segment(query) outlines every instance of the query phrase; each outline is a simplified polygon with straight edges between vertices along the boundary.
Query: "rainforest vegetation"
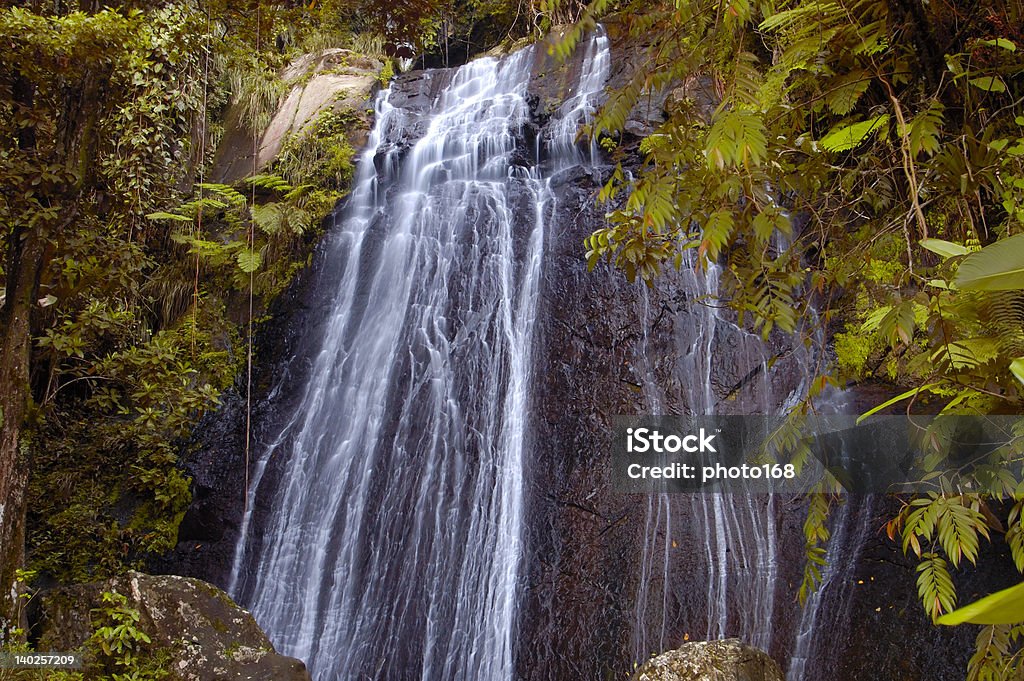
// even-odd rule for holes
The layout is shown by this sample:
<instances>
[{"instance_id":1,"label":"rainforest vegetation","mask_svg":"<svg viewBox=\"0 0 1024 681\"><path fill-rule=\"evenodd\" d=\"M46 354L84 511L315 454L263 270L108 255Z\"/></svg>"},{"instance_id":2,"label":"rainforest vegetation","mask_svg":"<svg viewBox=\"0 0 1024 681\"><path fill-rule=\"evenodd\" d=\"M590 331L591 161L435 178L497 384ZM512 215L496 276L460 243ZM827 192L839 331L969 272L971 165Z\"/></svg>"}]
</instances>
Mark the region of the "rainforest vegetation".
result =
<instances>
[{"instance_id":1,"label":"rainforest vegetation","mask_svg":"<svg viewBox=\"0 0 1024 681\"><path fill-rule=\"evenodd\" d=\"M355 122L344 116L320 117L317 134L286 148L272 166L232 185L207 180L229 110L239 111L245 129L260 132L286 93L278 72L298 55L333 46L382 59L387 79L395 54L414 53L427 66L462 61L503 41L545 38L553 27L566 27L550 49L566 55L597 20L615 21L648 46L650 66L612 94L591 129L618 168L600 195L609 219L580 249L592 268L605 261L654 287L665 270L714 260L723 270L723 298L753 330L807 337L822 324L833 333L834 361L816 368L818 378L773 445L800 459L799 424L826 386L878 380L895 387L893 405L960 414L1019 413L1024 391L1024 6L1019 0L598 0L588 6L563 0L359 0L64 3L0 3L0 127L0 250L0 624L0 643L20 637L21 589L96 579L135 567L172 548L191 493L180 462L194 424L230 389L246 392L254 325L309 258L325 217L347 189L355 153L344 135ZM937 469L933 494L908 499L887 527L891 538L917 558L921 605L934 619L958 606L953 575L978 560L981 543L1004 540L1024 573L1024 480L1001 473L982 480ZM970 679L1018 679L1024 667L1019 651L1024 625L985 626L968 673ZM805 595L820 579L832 495L814 496L806 525ZM635 103L669 86L678 91L668 121L636 144L623 129ZM691 96L693 83L710 82L721 103L708 113ZM123 603L110 603L113 620L126 617Z\"/></svg>"}]
</instances>

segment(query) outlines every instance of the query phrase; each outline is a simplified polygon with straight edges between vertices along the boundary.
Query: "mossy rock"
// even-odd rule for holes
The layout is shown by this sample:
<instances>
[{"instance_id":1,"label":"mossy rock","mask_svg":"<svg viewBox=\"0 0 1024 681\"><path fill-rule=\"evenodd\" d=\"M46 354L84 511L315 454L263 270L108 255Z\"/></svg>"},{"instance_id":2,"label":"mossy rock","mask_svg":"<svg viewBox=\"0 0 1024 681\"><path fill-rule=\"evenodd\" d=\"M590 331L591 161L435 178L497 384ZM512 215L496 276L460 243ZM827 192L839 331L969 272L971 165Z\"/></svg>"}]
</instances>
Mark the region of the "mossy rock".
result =
<instances>
[{"instance_id":1,"label":"mossy rock","mask_svg":"<svg viewBox=\"0 0 1024 681\"><path fill-rule=\"evenodd\" d=\"M94 620L102 617L104 592L115 592L127 597L127 606L138 611L140 619L136 627L151 639L139 661L144 666L158 659L168 681L248 680L253 681L309 681L310 677L302 661L277 654L266 635L248 612L239 607L220 589L196 579L173 576L157 576L131 572L126 575L105 581L59 588L40 594L39 651L70 651L82 649L96 628Z\"/></svg>"}]
</instances>

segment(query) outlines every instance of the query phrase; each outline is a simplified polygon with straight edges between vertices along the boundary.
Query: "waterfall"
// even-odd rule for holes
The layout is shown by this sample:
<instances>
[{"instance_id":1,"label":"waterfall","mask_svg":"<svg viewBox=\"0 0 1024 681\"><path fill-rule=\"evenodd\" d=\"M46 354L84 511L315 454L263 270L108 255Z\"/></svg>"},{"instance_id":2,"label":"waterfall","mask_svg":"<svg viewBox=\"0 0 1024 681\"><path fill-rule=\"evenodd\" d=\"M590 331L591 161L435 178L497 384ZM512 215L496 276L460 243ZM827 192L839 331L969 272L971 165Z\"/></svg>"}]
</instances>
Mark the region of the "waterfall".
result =
<instances>
[{"instance_id":1,"label":"waterfall","mask_svg":"<svg viewBox=\"0 0 1024 681\"><path fill-rule=\"evenodd\" d=\"M375 126L359 163L353 193L329 240L321 266L338 274L324 334L304 339L313 358L310 374L255 464L228 590L250 609L281 652L304 659L318 681L371 678L494 681L513 678L524 508L524 451L528 451L531 360L545 229L555 199L549 182L552 172L595 159L575 143L579 126L593 111L609 71L608 41L601 30L587 39L585 64L572 97L556 113L533 159L522 158L524 130L530 119L527 91L534 55L532 47L503 59L482 58L457 69L422 74L421 96L430 97L429 111L416 110L390 89L377 97Z\"/></svg>"},{"instance_id":2,"label":"waterfall","mask_svg":"<svg viewBox=\"0 0 1024 681\"><path fill-rule=\"evenodd\" d=\"M831 650L822 648L828 644L824 639L833 640L839 638L847 624L847 617L853 589L853 574L863 546L869 535L872 505L870 497L844 497L841 507L835 511L821 583L807 601L802 612L786 677L787 681L812 681L833 676L835 672L827 663L835 661Z\"/></svg>"},{"instance_id":3,"label":"waterfall","mask_svg":"<svg viewBox=\"0 0 1024 681\"><path fill-rule=\"evenodd\" d=\"M652 495L647 502L633 633L633 661L641 663L651 654L679 645L682 641L669 638L669 630L685 626L690 638L711 640L735 635L764 650L771 648L778 567L778 536L775 497L762 495L709 493ZM672 284L686 294L685 314L674 313L674 356L667 373L681 386L674 398L657 384L646 331L638 347L637 362L645 366L643 393L649 414L675 414L716 415L724 409L713 387L713 371L721 343L719 333L727 328L739 340L738 356L759 367L761 404L755 405L758 412L769 413L773 410L767 369L769 348L758 338L721 315L717 299L720 267L708 262L705 273L698 272L691 251ZM672 554L682 551L701 555L700 564L685 569L687 579L672 578L681 571ZM650 321L652 312L645 291L643 319ZM703 602L703 613L680 604ZM667 612L676 602L675 624ZM680 592L696 590L701 596L697 599ZM703 618L705 630L698 629L697 620Z\"/></svg>"},{"instance_id":4,"label":"waterfall","mask_svg":"<svg viewBox=\"0 0 1024 681\"><path fill-rule=\"evenodd\" d=\"M841 637L848 625L848 614L852 599L854 573L864 545L870 533L874 504L872 495L842 495L839 508L832 511L830 535L821 582L808 599L802 611L786 677L787 681L807 681L834 676L834 657L829 650L823 649L827 642ZM818 403L818 413L823 415L855 413L848 394L830 388ZM844 463L850 463L851 452L843 450Z\"/></svg>"},{"instance_id":5,"label":"waterfall","mask_svg":"<svg viewBox=\"0 0 1024 681\"><path fill-rule=\"evenodd\" d=\"M642 663L650 654L679 646L683 635L695 640L738 637L789 662L787 681L805 681L831 677L829 638L848 629L853 572L869 534L872 505L871 498L847 498L834 514L823 582L797 616L796 628L777 641L774 634L795 604L778 596L783 528L778 521L785 501L776 495L723 493L650 495L645 501L641 518L642 537L634 615L632 655L635 663ZM760 338L744 330L719 311L716 299L720 269L710 262L702 275L690 257L678 274L670 274L670 285L683 293L684 305L671 309L653 310L646 290L641 296L644 327L634 359L641 368L643 400L647 413L713 415L736 410L720 397L722 385L715 385L716 363L738 361L744 368L754 366L758 400L743 407L743 411L771 415L793 407L794 396L803 392L811 375L803 375L799 386L789 395L773 395L768 366L772 348ZM648 330L666 317L671 318L675 341L664 353L672 359L666 362L658 357ZM818 414L850 413L849 395L833 390L816 400ZM825 346L820 326L811 326L811 353ZM813 356L801 356L800 366L813 366Z\"/></svg>"}]
</instances>

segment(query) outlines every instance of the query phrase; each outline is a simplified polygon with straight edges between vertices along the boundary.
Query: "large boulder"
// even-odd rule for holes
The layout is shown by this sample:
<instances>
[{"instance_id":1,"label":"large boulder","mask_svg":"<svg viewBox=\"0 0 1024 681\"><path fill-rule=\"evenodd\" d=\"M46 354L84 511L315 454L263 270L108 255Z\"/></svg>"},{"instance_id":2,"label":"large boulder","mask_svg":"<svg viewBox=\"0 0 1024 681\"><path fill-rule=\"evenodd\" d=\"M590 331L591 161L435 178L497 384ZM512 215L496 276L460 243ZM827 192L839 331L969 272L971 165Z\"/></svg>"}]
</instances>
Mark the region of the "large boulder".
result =
<instances>
[{"instance_id":1,"label":"large boulder","mask_svg":"<svg viewBox=\"0 0 1024 681\"><path fill-rule=\"evenodd\" d=\"M276 158L289 138L304 136L310 132L312 124L323 111L349 112L355 120L349 135L349 143L356 148L362 147L372 123L372 100L380 85L380 78L384 65L380 60L340 48L331 48L315 53L302 55L278 74L287 91L265 130L254 132L242 121L240 105L234 104L227 114L224 135L215 156L212 178L215 182L232 183L252 173L262 171ZM253 159L254 137L258 137L256 160Z\"/></svg>"},{"instance_id":2,"label":"large boulder","mask_svg":"<svg viewBox=\"0 0 1024 681\"><path fill-rule=\"evenodd\" d=\"M748 645L737 639L727 639L714 641L685 643L678 649L666 652L652 658L639 668L632 681L783 681L783 676L776 662L764 652Z\"/></svg>"},{"instance_id":3,"label":"large boulder","mask_svg":"<svg viewBox=\"0 0 1024 681\"><path fill-rule=\"evenodd\" d=\"M246 680L251 681L309 681L310 677L302 661L277 654L266 635L248 612L239 607L221 590L200 580L175 576L156 576L133 572L105 581L59 588L43 593L39 598L38 651L71 651L83 648L111 605L103 601L104 592L116 592L128 599L124 607L137 610L140 616L136 628L152 640L143 647L142 663L159 659L161 668L169 672L168 681Z\"/></svg>"}]
</instances>

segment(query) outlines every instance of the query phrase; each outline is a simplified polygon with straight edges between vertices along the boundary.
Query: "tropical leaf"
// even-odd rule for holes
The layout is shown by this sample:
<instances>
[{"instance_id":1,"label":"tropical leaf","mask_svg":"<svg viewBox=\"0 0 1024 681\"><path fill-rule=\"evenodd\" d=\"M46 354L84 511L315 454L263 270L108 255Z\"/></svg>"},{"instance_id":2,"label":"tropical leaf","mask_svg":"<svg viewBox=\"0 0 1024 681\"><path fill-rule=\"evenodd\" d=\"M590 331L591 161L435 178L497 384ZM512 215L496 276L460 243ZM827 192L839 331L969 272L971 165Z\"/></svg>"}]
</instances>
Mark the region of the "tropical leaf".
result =
<instances>
[{"instance_id":1,"label":"tropical leaf","mask_svg":"<svg viewBox=\"0 0 1024 681\"><path fill-rule=\"evenodd\" d=\"M927 553L922 556L922 560L917 569L918 575L917 583L919 596L927 610L934 620L945 611L953 610L956 599L954 586L945 560L934 553Z\"/></svg>"},{"instance_id":2,"label":"tropical leaf","mask_svg":"<svg viewBox=\"0 0 1024 681\"><path fill-rule=\"evenodd\" d=\"M1024 582L1015 586L992 594L940 617L937 622L944 625L955 625L964 623L989 625L1015 624L1024 622Z\"/></svg>"},{"instance_id":3,"label":"tropical leaf","mask_svg":"<svg viewBox=\"0 0 1024 681\"><path fill-rule=\"evenodd\" d=\"M994 337L980 337L951 342L937 348L931 356L932 361L948 360L953 368L958 370L975 368L995 359L999 356L999 339Z\"/></svg>"},{"instance_id":4,"label":"tropical leaf","mask_svg":"<svg viewBox=\"0 0 1024 681\"><path fill-rule=\"evenodd\" d=\"M1016 52L1016 44L1008 39L1000 37L995 39L978 40L978 44L982 45L999 47L1012 52Z\"/></svg>"},{"instance_id":5,"label":"tropical leaf","mask_svg":"<svg viewBox=\"0 0 1024 681\"><path fill-rule=\"evenodd\" d=\"M841 9L836 3L814 1L806 3L801 3L796 8L776 12L765 18L759 26L762 31L782 30L815 24L820 21L821 17L839 13Z\"/></svg>"},{"instance_id":6,"label":"tropical leaf","mask_svg":"<svg viewBox=\"0 0 1024 681\"><path fill-rule=\"evenodd\" d=\"M929 107L914 117L909 124L909 143L912 156L917 157L922 151L930 156L936 154L940 149L940 138L943 121L943 106L936 102L932 102Z\"/></svg>"},{"instance_id":7,"label":"tropical leaf","mask_svg":"<svg viewBox=\"0 0 1024 681\"><path fill-rule=\"evenodd\" d=\"M230 186L222 184L212 183L200 183L200 187L220 196L228 201L236 207L241 207L247 205L247 198L237 190Z\"/></svg>"},{"instance_id":8,"label":"tropical leaf","mask_svg":"<svg viewBox=\"0 0 1024 681\"><path fill-rule=\"evenodd\" d=\"M1007 528L1005 536L1006 543L1010 547L1015 566L1019 572L1024 572L1024 518L1022 518L1022 507L1024 507L1024 501L1018 500L1012 508L1008 518Z\"/></svg>"},{"instance_id":9,"label":"tropical leaf","mask_svg":"<svg viewBox=\"0 0 1024 681\"><path fill-rule=\"evenodd\" d=\"M724 112L716 117L708 134L705 151L709 166L719 169L736 166L758 166L767 158L767 143L764 124L760 117L750 110L734 110Z\"/></svg>"},{"instance_id":10,"label":"tropical leaf","mask_svg":"<svg viewBox=\"0 0 1024 681\"><path fill-rule=\"evenodd\" d=\"M984 91L1001 93L1006 92L1006 85L999 77L993 76L986 76L970 79L968 83Z\"/></svg>"},{"instance_id":11,"label":"tropical leaf","mask_svg":"<svg viewBox=\"0 0 1024 681\"><path fill-rule=\"evenodd\" d=\"M869 417L903 400L916 395L921 392L929 391L934 388L938 387L938 384L933 383L909 390L888 400L885 402L876 406L859 416L856 423L859 424Z\"/></svg>"},{"instance_id":12,"label":"tropical leaf","mask_svg":"<svg viewBox=\"0 0 1024 681\"><path fill-rule=\"evenodd\" d=\"M159 211L145 215L149 220L167 220L181 222L192 222L193 218L188 216L172 213Z\"/></svg>"},{"instance_id":13,"label":"tropical leaf","mask_svg":"<svg viewBox=\"0 0 1024 681\"><path fill-rule=\"evenodd\" d=\"M236 258L239 266L242 271L246 273L252 273L259 269L262 263L262 259L261 254L257 251L251 250L246 248L238 251Z\"/></svg>"},{"instance_id":14,"label":"tropical leaf","mask_svg":"<svg viewBox=\"0 0 1024 681\"><path fill-rule=\"evenodd\" d=\"M792 234L792 227L786 213L780 208L776 206L769 206L757 214L753 221L753 225L756 238L763 243L767 243L776 229L786 235Z\"/></svg>"},{"instance_id":15,"label":"tropical leaf","mask_svg":"<svg viewBox=\"0 0 1024 681\"><path fill-rule=\"evenodd\" d=\"M885 306L881 306L873 310L868 316L860 328L860 333L869 333L879 329L883 320L889 315L893 308L890 304Z\"/></svg>"},{"instance_id":16,"label":"tropical leaf","mask_svg":"<svg viewBox=\"0 0 1024 681\"><path fill-rule=\"evenodd\" d=\"M856 69L835 80L832 84L832 88L826 97L826 104L836 115L845 116L853 110L858 100L868 88L871 82L870 74L862 69Z\"/></svg>"},{"instance_id":17,"label":"tropical leaf","mask_svg":"<svg viewBox=\"0 0 1024 681\"><path fill-rule=\"evenodd\" d=\"M919 242L922 247L947 259L953 257L966 255L970 252L965 246L940 239L930 238L926 238Z\"/></svg>"},{"instance_id":18,"label":"tropical leaf","mask_svg":"<svg viewBox=\"0 0 1024 681\"><path fill-rule=\"evenodd\" d=\"M271 174L260 174L248 178L244 181L259 188L264 189L283 192L291 191L293 188L284 178L279 175Z\"/></svg>"},{"instance_id":19,"label":"tropical leaf","mask_svg":"<svg viewBox=\"0 0 1024 681\"><path fill-rule=\"evenodd\" d=\"M281 231L286 222L286 218L280 205L273 202L265 204L252 206L250 210L253 219L256 224L264 233L272 235Z\"/></svg>"},{"instance_id":20,"label":"tropical leaf","mask_svg":"<svg viewBox=\"0 0 1024 681\"><path fill-rule=\"evenodd\" d=\"M954 280L955 285L962 289L988 291L1015 290L1024 288L1024 234L1019 234L995 242L968 256L961 262Z\"/></svg>"},{"instance_id":21,"label":"tropical leaf","mask_svg":"<svg viewBox=\"0 0 1024 681\"><path fill-rule=\"evenodd\" d=\"M735 226L732 212L725 210L719 210L710 215L703 229L703 238L697 253L705 256L712 262L717 260L722 249L726 244Z\"/></svg>"},{"instance_id":22,"label":"tropical leaf","mask_svg":"<svg viewBox=\"0 0 1024 681\"><path fill-rule=\"evenodd\" d=\"M1012 374L1024 385L1024 357L1019 357L1011 360L1009 367Z\"/></svg>"},{"instance_id":23,"label":"tropical leaf","mask_svg":"<svg viewBox=\"0 0 1024 681\"><path fill-rule=\"evenodd\" d=\"M964 505L962 497L941 498L937 520L937 533L939 541L954 567L959 567L961 561L964 557L972 563L976 563L979 546L979 533L987 537L988 532L984 517L975 507Z\"/></svg>"}]
</instances>

